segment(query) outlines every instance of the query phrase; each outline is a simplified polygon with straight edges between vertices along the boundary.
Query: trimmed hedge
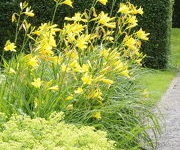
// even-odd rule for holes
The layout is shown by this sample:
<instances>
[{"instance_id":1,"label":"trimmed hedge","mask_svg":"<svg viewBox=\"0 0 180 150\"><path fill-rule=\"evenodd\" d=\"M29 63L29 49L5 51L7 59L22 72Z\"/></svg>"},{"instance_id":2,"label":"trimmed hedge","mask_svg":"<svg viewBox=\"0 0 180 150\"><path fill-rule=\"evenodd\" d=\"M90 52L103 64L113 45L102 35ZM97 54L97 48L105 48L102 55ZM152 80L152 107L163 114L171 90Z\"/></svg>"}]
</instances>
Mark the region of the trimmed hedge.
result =
<instances>
[{"instance_id":1,"label":"trimmed hedge","mask_svg":"<svg viewBox=\"0 0 180 150\"><path fill-rule=\"evenodd\" d=\"M168 56L170 43L170 31L171 27L172 5L172 1L170 0L131 0L131 2L143 7L145 12L143 16L139 18L140 20L140 26L147 32L151 33L149 42L144 42L142 50L147 56L144 60L144 66L157 69L161 69L166 68L168 60ZM0 37L0 45L1 51L4 44L7 39L13 39L13 30L14 32L13 26L10 21L11 16L12 12L17 11L20 0L12 1L14 0L4 0L0 2L0 13L2 14L0 17L0 24L1 28ZM49 21L53 14L52 10L54 2L53 0L48 0L44 1L40 0L27 0L31 5L36 15L36 17L32 19L33 24L37 25L41 23L41 22L45 22ZM54 22L63 25L63 20L65 16L72 16L75 12L84 10L85 8L89 8L93 0L75 0L74 8L73 9L67 6L65 6L57 11L57 16ZM111 4L110 0L106 7L105 7L98 3L99 10L107 11L111 9ZM128 0L116 0L117 4L114 6L119 6L118 3ZM115 7L114 10L118 8Z\"/></svg>"},{"instance_id":2,"label":"trimmed hedge","mask_svg":"<svg viewBox=\"0 0 180 150\"><path fill-rule=\"evenodd\" d=\"M180 26L180 1L179 0L175 0L174 6L173 19L173 27L175 28L179 28Z\"/></svg>"},{"instance_id":3,"label":"trimmed hedge","mask_svg":"<svg viewBox=\"0 0 180 150\"><path fill-rule=\"evenodd\" d=\"M144 8L144 13L143 18L140 18L140 26L142 26L145 31L150 33L150 41L143 44L143 49L142 47L143 52L148 56L144 59L144 66L157 69L163 69L167 67L168 63L168 57L170 50L170 33L172 25L172 7L173 3L172 0L137 0L133 2L136 3Z\"/></svg>"}]
</instances>

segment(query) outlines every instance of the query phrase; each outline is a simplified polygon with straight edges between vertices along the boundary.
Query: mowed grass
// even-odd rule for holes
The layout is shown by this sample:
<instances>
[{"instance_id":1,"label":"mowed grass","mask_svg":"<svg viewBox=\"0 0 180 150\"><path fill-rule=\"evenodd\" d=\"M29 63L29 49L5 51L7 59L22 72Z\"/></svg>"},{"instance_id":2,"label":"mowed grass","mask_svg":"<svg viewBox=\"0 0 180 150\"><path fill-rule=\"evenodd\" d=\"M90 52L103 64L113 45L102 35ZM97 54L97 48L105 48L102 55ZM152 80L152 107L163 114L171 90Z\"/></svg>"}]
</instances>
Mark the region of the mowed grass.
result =
<instances>
[{"instance_id":1,"label":"mowed grass","mask_svg":"<svg viewBox=\"0 0 180 150\"><path fill-rule=\"evenodd\" d=\"M153 70L146 70L147 72L143 74L140 78L140 83L146 88L149 93L149 97L152 101L156 103L157 101L161 99L162 95L164 94L166 90L169 86L174 77L175 77L176 73L174 70L161 71Z\"/></svg>"},{"instance_id":2,"label":"mowed grass","mask_svg":"<svg viewBox=\"0 0 180 150\"><path fill-rule=\"evenodd\" d=\"M180 29L175 28L172 30L171 39L171 51L170 64L175 67L178 68L179 71L180 65Z\"/></svg>"},{"instance_id":3,"label":"mowed grass","mask_svg":"<svg viewBox=\"0 0 180 150\"><path fill-rule=\"evenodd\" d=\"M170 63L170 68L164 71L153 70L149 69L144 69L143 72L144 72L142 76L141 76L139 80L140 82L149 92L150 99L156 102L161 99L161 98L166 91L174 77L176 76L177 70L179 70L180 66L180 29L172 29L171 44L171 53L169 61L170 60L169 65Z\"/></svg>"}]
</instances>

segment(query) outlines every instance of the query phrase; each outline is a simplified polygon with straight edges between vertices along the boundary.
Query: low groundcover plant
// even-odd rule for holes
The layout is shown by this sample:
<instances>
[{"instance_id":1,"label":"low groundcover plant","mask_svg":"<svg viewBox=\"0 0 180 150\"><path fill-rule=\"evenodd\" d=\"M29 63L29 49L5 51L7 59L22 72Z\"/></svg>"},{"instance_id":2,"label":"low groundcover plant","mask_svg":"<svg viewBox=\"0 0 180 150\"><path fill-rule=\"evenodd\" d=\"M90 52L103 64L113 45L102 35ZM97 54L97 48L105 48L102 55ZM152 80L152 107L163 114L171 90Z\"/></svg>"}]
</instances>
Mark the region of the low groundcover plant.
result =
<instances>
[{"instance_id":1,"label":"low groundcover plant","mask_svg":"<svg viewBox=\"0 0 180 150\"><path fill-rule=\"evenodd\" d=\"M4 59L2 74L5 77L0 82L0 111L10 115L15 113L17 114L28 115L33 118L40 117L48 118L53 111L59 112L63 111L67 122L92 125L99 129L107 131L108 137L117 142L117 147L123 149L144 147L144 144L140 144L142 140L153 147L153 143L150 137L146 131L146 129L152 128L156 134L157 121L153 115L146 106L146 102L143 100L142 91L135 86L133 82L135 73L145 55L140 52L141 45L141 41L147 41L149 33L145 33L142 29L137 27L138 23L136 16L143 14L143 9L135 6L129 2L119 4L119 9L114 17L102 11L96 10L97 3L105 5L109 1L103 0L94 0L92 7L84 12L77 12L71 17L65 17L65 22L63 28L59 28L58 25L53 23L56 16L56 12L57 8L63 5L74 6L71 0L55 0L55 10L51 21L47 23L43 23L38 27L33 27L29 22L29 18L35 17L35 14L27 2L20 3L20 12L12 14L12 22L16 22L16 32L15 39L12 43L9 39L5 45L4 51L13 55L9 61ZM21 47L16 46L20 32L24 32L25 36ZM144 119L151 120L155 126L153 127L144 124Z\"/></svg>"},{"instance_id":2,"label":"low groundcover plant","mask_svg":"<svg viewBox=\"0 0 180 150\"><path fill-rule=\"evenodd\" d=\"M28 150L46 150L44 149L53 150L107 150L111 150L115 149L114 146L115 142L111 141L106 138L107 134L102 131L96 131L95 128L86 126L78 127L71 124L67 124L62 121L63 117L63 113L52 113L48 119L46 120L42 118L38 118L32 119L27 116L18 115L14 115L5 123L6 117L2 112L1 114L1 120L4 119L4 122L0 123L1 130L0 133L0 149L17 150L23 149Z\"/></svg>"}]
</instances>

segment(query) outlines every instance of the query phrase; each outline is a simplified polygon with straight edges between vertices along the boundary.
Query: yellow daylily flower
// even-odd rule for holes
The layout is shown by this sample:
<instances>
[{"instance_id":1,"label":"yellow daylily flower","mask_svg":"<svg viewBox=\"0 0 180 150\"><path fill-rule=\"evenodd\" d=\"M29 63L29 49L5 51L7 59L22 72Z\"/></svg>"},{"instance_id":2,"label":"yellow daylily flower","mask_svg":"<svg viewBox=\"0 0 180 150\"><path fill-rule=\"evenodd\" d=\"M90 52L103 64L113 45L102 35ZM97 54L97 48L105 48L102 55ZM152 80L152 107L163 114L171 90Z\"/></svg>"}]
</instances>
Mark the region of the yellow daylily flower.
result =
<instances>
[{"instance_id":1,"label":"yellow daylily flower","mask_svg":"<svg viewBox=\"0 0 180 150\"><path fill-rule=\"evenodd\" d=\"M141 14L141 16L144 12L143 13L143 8L140 7L138 10L134 5L130 4L129 4L131 7L131 13L134 14Z\"/></svg>"},{"instance_id":2,"label":"yellow daylily flower","mask_svg":"<svg viewBox=\"0 0 180 150\"><path fill-rule=\"evenodd\" d=\"M114 41L114 37L110 36L108 36L104 38L104 40L112 42Z\"/></svg>"},{"instance_id":3,"label":"yellow daylily flower","mask_svg":"<svg viewBox=\"0 0 180 150\"><path fill-rule=\"evenodd\" d=\"M104 5L107 5L105 4L109 1L107 0L99 0L97 1Z\"/></svg>"},{"instance_id":4,"label":"yellow daylily flower","mask_svg":"<svg viewBox=\"0 0 180 150\"><path fill-rule=\"evenodd\" d=\"M122 3L121 2L119 8L118 13L130 14L128 13L130 13L130 9L126 4Z\"/></svg>"},{"instance_id":5,"label":"yellow daylily flower","mask_svg":"<svg viewBox=\"0 0 180 150\"><path fill-rule=\"evenodd\" d=\"M42 82L40 78L36 78L38 79L34 79L34 80L31 84L36 88L40 88L43 82L43 80Z\"/></svg>"},{"instance_id":6,"label":"yellow daylily flower","mask_svg":"<svg viewBox=\"0 0 180 150\"><path fill-rule=\"evenodd\" d=\"M142 40L149 40L149 38L147 36L151 33L144 33L146 32L142 30L142 27L140 30L136 32L137 37Z\"/></svg>"},{"instance_id":7,"label":"yellow daylily flower","mask_svg":"<svg viewBox=\"0 0 180 150\"><path fill-rule=\"evenodd\" d=\"M127 20L129 24L127 28L132 28L138 25L137 23L138 21L136 17L137 16L129 16L129 18Z\"/></svg>"},{"instance_id":8,"label":"yellow daylily flower","mask_svg":"<svg viewBox=\"0 0 180 150\"><path fill-rule=\"evenodd\" d=\"M55 64L61 64L62 60L63 62L63 57L61 56L52 56L54 57L49 57L50 62L51 61Z\"/></svg>"},{"instance_id":9,"label":"yellow daylily flower","mask_svg":"<svg viewBox=\"0 0 180 150\"><path fill-rule=\"evenodd\" d=\"M13 12L11 19L12 23L13 22L17 21L16 16L18 14L14 13Z\"/></svg>"},{"instance_id":10,"label":"yellow daylily flower","mask_svg":"<svg viewBox=\"0 0 180 150\"><path fill-rule=\"evenodd\" d=\"M79 94L81 94L84 90L81 88L77 88L74 92L74 93Z\"/></svg>"},{"instance_id":11,"label":"yellow daylily flower","mask_svg":"<svg viewBox=\"0 0 180 150\"><path fill-rule=\"evenodd\" d=\"M87 73L85 74L84 74L82 78L81 78L83 82L83 84L89 84L90 85L92 83L93 79L92 80L92 75L88 75Z\"/></svg>"},{"instance_id":12,"label":"yellow daylily flower","mask_svg":"<svg viewBox=\"0 0 180 150\"><path fill-rule=\"evenodd\" d=\"M130 49L136 50L138 48L136 46L137 40L131 37L127 36L126 36L123 41L125 46L126 46Z\"/></svg>"},{"instance_id":13,"label":"yellow daylily flower","mask_svg":"<svg viewBox=\"0 0 180 150\"><path fill-rule=\"evenodd\" d=\"M24 14L30 17L34 17L34 13L30 12L24 12Z\"/></svg>"},{"instance_id":14,"label":"yellow daylily flower","mask_svg":"<svg viewBox=\"0 0 180 150\"><path fill-rule=\"evenodd\" d=\"M140 7L137 11L137 13L141 14L141 16L144 12L143 13L143 8Z\"/></svg>"},{"instance_id":15,"label":"yellow daylily flower","mask_svg":"<svg viewBox=\"0 0 180 150\"><path fill-rule=\"evenodd\" d=\"M129 73L129 71L127 70L125 70L121 72L120 75L122 75L126 77L130 78Z\"/></svg>"},{"instance_id":16,"label":"yellow daylily flower","mask_svg":"<svg viewBox=\"0 0 180 150\"><path fill-rule=\"evenodd\" d=\"M67 34L68 34L72 33L76 35L82 32L86 26L87 25L82 25L78 23L68 24L70 23L66 24L65 23L63 30L61 31Z\"/></svg>"},{"instance_id":17,"label":"yellow daylily flower","mask_svg":"<svg viewBox=\"0 0 180 150\"><path fill-rule=\"evenodd\" d=\"M9 39L8 42L7 40L4 48L5 51L11 51L16 52L15 47L16 49L15 43L11 43Z\"/></svg>"},{"instance_id":18,"label":"yellow daylily flower","mask_svg":"<svg viewBox=\"0 0 180 150\"><path fill-rule=\"evenodd\" d=\"M24 8L28 7L29 3L25 1L26 2L21 3L23 2L20 2L20 6L21 10L26 9Z\"/></svg>"},{"instance_id":19,"label":"yellow daylily flower","mask_svg":"<svg viewBox=\"0 0 180 150\"><path fill-rule=\"evenodd\" d=\"M97 21L97 23L99 23L103 25L104 26L111 28L116 28L116 23L115 22L111 22L115 20L115 17L111 18L107 16L109 15L106 13L106 15L103 11L98 15L99 16L95 18L90 21Z\"/></svg>"},{"instance_id":20,"label":"yellow daylily flower","mask_svg":"<svg viewBox=\"0 0 180 150\"><path fill-rule=\"evenodd\" d=\"M24 13L25 15L30 17L34 17L35 13L34 15L33 10L30 10L30 7L27 7L25 12Z\"/></svg>"},{"instance_id":21,"label":"yellow daylily flower","mask_svg":"<svg viewBox=\"0 0 180 150\"><path fill-rule=\"evenodd\" d=\"M96 119L101 119L102 117L101 118L101 113L99 112L97 112L92 116Z\"/></svg>"},{"instance_id":22,"label":"yellow daylily flower","mask_svg":"<svg viewBox=\"0 0 180 150\"><path fill-rule=\"evenodd\" d=\"M110 66L108 66L104 68L99 72L103 74L104 74L108 72L112 69Z\"/></svg>"},{"instance_id":23,"label":"yellow daylily flower","mask_svg":"<svg viewBox=\"0 0 180 150\"><path fill-rule=\"evenodd\" d=\"M141 8L135 10L133 14L141 14L142 15L144 13L143 8L139 7Z\"/></svg>"},{"instance_id":24,"label":"yellow daylily flower","mask_svg":"<svg viewBox=\"0 0 180 150\"><path fill-rule=\"evenodd\" d=\"M57 85L55 86L49 87L48 90L50 90L59 91L59 87Z\"/></svg>"},{"instance_id":25,"label":"yellow daylily flower","mask_svg":"<svg viewBox=\"0 0 180 150\"><path fill-rule=\"evenodd\" d=\"M27 64L33 67L33 68L37 68L39 65L38 61L37 56L32 57L33 56L29 56L31 57L28 61Z\"/></svg>"},{"instance_id":26,"label":"yellow daylily flower","mask_svg":"<svg viewBox=\"0 0 180 150\"><path fill-rule=\"evenodd\" d=\"M100 81L108 84L113 84L114 83L113 80L107 79L103 76L105 75L101 75L95 78L96 81Z\"/></svg>"},{"instance_id":27,"label":"yellow daylily flower","mask_svg":"<svg viewBox=\"0 0 180 150\"><path fill-rule=\"evenodd\" d=\"M66 96L65 100L69 101L73 99L74 98L73 95L71 95L67 97Z\"/></svg>"},{"instance_id":28,"label":"yellow daylily flower","mask_svg":"<svg viewBox=\"0 0 180 150\"><path fill-rule=\"evenodd\" d=\"M78 12L79 13L75 13L75 16L71 18L67 17L65 17L65 20L70 21L78 22L82 21L83 22L87 22L87 19L83 19L82 17L83 15L82 14Z\"/></svg>"},{"instance_id":29,"label":"yellow daylily flower","mask_svg":"<svg viewBox=\"0 0 180 150\"><path fill-rule=\"evenodd\" d=\"M72 7L74 6L72 4L74 3L70 0L65 0L65 1L61 3L69 6Z\"/></svg>"},{"instance_id":30,"label":"yellow daylily flower","mask_svg":"<svg viewBox=\"0 0 180 150\"><path fill-rule=\"evenodd\" d=\"M105 49L101 49L100 52L100 56L101 56L107 59L109 55L109 51Z\"/></svg>"},{"instance_id":31,"label":"yellow daylily flower","mask_svg":"<svg viewBox=\"0 0 180 150\"><path fill-rule=\"evenodd\" d=\"M74 109L74 105L73 104L69 104L66 108L66 110L73 110Z\"/></svg>"},{"instance_id":32,"label":"yellow daylily flower","mask_svg":"<svg viewBox=\"0 0 180 150\"><path fill-rule=\"evenodd\" d=\"M70 70L70 69L67 65L63 63L61 66L61 71L64 72L69 72Z\"/></svg>"},{"instance_id":33,"label":"yellow daylily flower","mask_svg":"<svg viewBox=\"0 0 180 150\"><path fill-rule=\"evenodd\" d=\"M135 60L136 63L140 65L143 65L141 64L142 60L143 59L139 59Z\"/></svg>"},{"instance_id":34,"label":"yellow daylily flower","mask_svg":"<svg viewBox=\"0 0 180 150\"><path fill-rule=\"evenodd\" d=\"M108 84L113 84L114 82L114 81L109 79L103 78L99 81L101 81Z\"/></svg>"},{"instance_id":35,"label":"yellow daylily flower","mask_svg":"<svg viewBox=\"0 0 180 150\"><path fill-rule=\"evenodd\" d=\"M77 61L78 60L73 60L70 64L69 62L69 67L74 68L80 65L79 64Z\"/></svg>"},{"instance_id":36,"label":"yellow daylily flower","mask_svg":"<svg viewBox=\"0 0 180 150\"><path fill-rule=\"evenodd\" d=\"M90 35L83 35L79 36L76 42L77 42L76 47L77 47L83 50L83 49L87 48L87 45L90 38Z\"/></svg>"},{"instance_id":37,"label":"yellow daylily flower","mask_svg":"<svg viewBox=\"0 0 180 150\"><path fill-rule=\"evenodd\" d=\"M88 98L97 98L101 100L104 99L102 97L103 93L101 91L99 87L94 90L92 90L88 96Z\"/></svg>"},{"instance_id":38,"label":"yellow daylily flower","mask_svg":"<svg viewBox=\"0 0 180 150\"><path fill-rule=\"evenodd\" d=\"M84 72L89 72L89 65L85 64L83 64L81 69L83 73Z\"/></svg>"}]
</instances>

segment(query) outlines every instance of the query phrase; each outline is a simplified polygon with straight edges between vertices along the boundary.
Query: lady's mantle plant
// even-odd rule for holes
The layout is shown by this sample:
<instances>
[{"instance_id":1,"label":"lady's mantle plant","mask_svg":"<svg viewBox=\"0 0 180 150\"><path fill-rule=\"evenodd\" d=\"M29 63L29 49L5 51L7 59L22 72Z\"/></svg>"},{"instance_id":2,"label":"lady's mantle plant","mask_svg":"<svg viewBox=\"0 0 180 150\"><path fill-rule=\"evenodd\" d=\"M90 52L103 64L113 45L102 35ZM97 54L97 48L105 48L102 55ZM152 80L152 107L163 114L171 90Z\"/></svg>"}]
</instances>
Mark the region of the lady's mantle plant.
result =
<instances>
[{"instance_id":1,"label":"lady's mantle plant","mask_svg":"<svg viewBox=\"0 0 180 150\"><path fill-rule=\"evenodd\" d=\"M6 119L4 114L1 113L1 122L3 118L5 121L0 123L1 130L0 133L0 149L5 150L18 150L22 149L29 150L114 150L114 142L107 139L106 136L107 136L105 132L96 130L92 127L84 126L78 127L71 124L67 124L62 121L63 117L63 113L55 113L51 114L47 120L42 118L31 119L29 116L15 115L12 116L9 121L5 122Z\"/></svg>"}]
</instances>

